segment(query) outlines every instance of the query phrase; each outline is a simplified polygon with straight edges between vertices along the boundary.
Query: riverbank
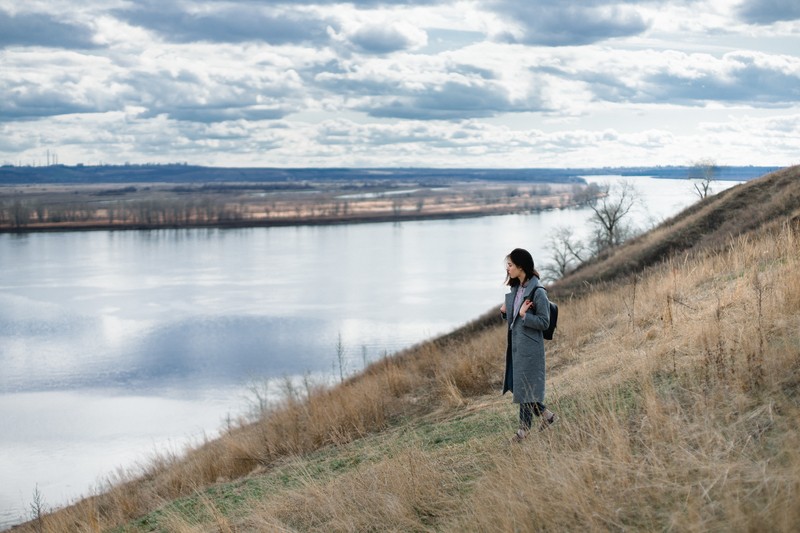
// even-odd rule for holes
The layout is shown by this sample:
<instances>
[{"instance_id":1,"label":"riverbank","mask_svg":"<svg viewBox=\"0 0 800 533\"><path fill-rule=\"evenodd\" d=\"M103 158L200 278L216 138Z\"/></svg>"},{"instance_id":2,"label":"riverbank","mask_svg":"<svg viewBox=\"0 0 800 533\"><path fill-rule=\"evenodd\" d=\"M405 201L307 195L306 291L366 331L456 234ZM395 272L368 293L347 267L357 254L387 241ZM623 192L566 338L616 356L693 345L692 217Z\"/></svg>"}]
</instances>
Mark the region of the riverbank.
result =
<instances>
[{"instance_id":1,"label":"riverbank","mask_svg":"<svg viewBox=\"0 0 800 533\"><path fill-rule=\"evenodd\" d=\"M510 214L572 207L586 200L591 189L584 184L475 182L426 185L419 183L384 181L368 185L345 182L260 183L237 183L193 185L170 183L134 183L110 186L105 184L37 185L0 186L0 232L123 230L214 227L229 228L335 224L459 218Z\"/></svg>"}]
</instances>

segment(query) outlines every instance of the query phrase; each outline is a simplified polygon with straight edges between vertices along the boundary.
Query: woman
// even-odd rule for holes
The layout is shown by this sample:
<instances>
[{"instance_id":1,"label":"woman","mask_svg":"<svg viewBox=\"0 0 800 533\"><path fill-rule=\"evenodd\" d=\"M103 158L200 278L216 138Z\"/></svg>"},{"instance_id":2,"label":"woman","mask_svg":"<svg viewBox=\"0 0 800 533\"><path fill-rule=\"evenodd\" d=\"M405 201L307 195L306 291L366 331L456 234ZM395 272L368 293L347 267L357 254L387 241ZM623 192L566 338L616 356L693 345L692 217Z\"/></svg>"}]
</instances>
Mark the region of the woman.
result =
<instances>
[{"instance_id":1,"label":"woman","mask_svg":"<svg viewBox=\"0 0 800 533\"><path fill-rule=\"evenodd\" d=\"M506 355L506 366L503 392L512 391L514 403L519 403L520 407L519 415L520 427L512 440L519 442L527 436L531 428L533 416L541 417L540 430L554 423L559 418L543 404L545 389L545 353L542 333L549 327L549 303L545 289L537 290L541 286L539 273L535 270L533 258L529 252L523 249L516 248L506 258L506 285L512 287L500 309L502 317L508 322L508 341Z\"/></svg>"}]
</instances>

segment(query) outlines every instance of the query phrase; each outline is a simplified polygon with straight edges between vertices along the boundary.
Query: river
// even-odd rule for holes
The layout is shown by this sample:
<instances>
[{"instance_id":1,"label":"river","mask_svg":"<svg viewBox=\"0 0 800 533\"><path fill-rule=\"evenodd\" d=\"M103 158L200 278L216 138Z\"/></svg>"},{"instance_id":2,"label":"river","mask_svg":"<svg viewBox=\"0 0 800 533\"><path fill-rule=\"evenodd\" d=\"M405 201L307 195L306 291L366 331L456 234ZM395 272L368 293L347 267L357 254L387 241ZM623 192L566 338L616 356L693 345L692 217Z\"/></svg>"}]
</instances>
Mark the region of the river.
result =
<instances>
[{"instance_id":1,"label":"river","mask_svg":"<svg viewBox=\"0 0 800 533\"><path fill-rule=\"evenodd\" d=\"M281 380L305 374L326 382L359 370L365 363L461 326L503 301L504 257L513 247L528 247L539 267L548 262L546 237L558 226L570 226L585 235L589 209L573 209L529 214L435 221L223 230L211 229L38 233L0 236L0 529L29 518L31 503L37 491L47 508L56 508L99 489L111 473L145 464L156 454L181 451L187 445L215 435L229 418L245 414L255 401L254 390L277 394ZM632 218L639 227L647 227L696 201L688 181L639 177L631 179L643 198ZM620 180L614 176L590 178L599 182ZM716 182L716 191L739 182Z\"/></svg>"}]
</instances>

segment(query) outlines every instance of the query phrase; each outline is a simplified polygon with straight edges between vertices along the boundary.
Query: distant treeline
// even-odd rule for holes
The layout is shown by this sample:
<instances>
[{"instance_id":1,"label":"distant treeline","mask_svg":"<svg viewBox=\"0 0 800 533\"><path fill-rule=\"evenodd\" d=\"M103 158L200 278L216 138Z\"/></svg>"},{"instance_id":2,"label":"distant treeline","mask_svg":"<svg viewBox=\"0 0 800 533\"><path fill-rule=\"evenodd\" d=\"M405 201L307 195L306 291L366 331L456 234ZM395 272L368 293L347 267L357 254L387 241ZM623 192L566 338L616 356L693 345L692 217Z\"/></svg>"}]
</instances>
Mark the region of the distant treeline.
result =
<instances>
[{"instance_id":1,"label":"distant treeline","mask_svg":"<svg viewBox=\"0 0 800 533\"><path fill-rule=\"evenodd\" d=\"M31 224L69 224L78 226L90 223L96 226L154 228L214 224L235 222L244 220L247 216L243 206L220 204L208 198L198 200L166 201L147 200L128 202L114 202L106 204L101 208L85 203L78 203L49 206L41 202L24 202L17 200L7 206L0 201L0 229L23 230Z\"/></svg>"},{"instance_id":2,"label":"distant treeline","mask_svg":"<svg viewBox=\"0 0 800 533\"><path fill-rule=\"evenodd\" d=\"M54 165L37 167L29 166L0 166L0 185L47 184L142 183L281 182L327 180L332 181L408 181L433 183L440 182L445 183L456 180L523 181L527 182L578 183L583 181L580 176L602 175L649 176L664 178L685 178L690 175L692 167L686 166L575 168L483 169L385 168L230 168L195 166L182 164L148 165L120 165L76 166ZM748 180L776 170L781 167L758 167L752 166L732 167L720 166L715 169L715 179L728 180Z\"/></svg>"},{"instance_id":3,"label":"distant treeline","mask_svg":"<svg viewBox=\"0 0 800 533\"><path fill-rule=\"evenodd\" d=\"M400 188L402 181L345 183L300 181L290 182L171 184L102 184L84 188L79 185L45 186L7 186L8 194L0 194L0 231L42 231L76 229L145 229L210 226L231 227L368 222L492 215L526 212L585 204L598 195L598 186L575 183L563 186L546 183L510 183L498 184L481 182L467 187L438 187Z\"/></svg>"}]
</instances>

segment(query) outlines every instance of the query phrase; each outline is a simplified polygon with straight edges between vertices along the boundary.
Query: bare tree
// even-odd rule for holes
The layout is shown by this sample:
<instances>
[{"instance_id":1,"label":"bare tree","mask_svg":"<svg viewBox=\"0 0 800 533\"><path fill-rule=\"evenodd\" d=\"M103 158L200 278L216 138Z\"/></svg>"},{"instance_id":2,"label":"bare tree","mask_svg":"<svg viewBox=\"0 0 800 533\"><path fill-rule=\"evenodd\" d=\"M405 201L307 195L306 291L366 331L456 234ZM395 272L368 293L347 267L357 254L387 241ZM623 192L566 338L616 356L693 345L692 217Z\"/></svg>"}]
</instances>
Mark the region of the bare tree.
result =
<instances>
[{"instance_id":1,"label":"bare tree","mask_svg":"<svg viewBox=\"0 0 800 533\"><path fill-rule=\"evenodd\" d=\"M341 331L338 334L336 349L337 355L337 360L340 379L341 383L344 381L345 369L344 370L345 362L345 350L342 338Z\"/></svg>"},{"instance_id":2,"label":"bare tree","mask_svg":"<svg viewBox=\"0 0 800 533\"><path fill-rule=\"evenodd\" d=\"M689 173L688 177L693 183L693 191L701 200L707 198L711 193L711 187L716 178L719 168L715 161L711 159L703 159L694 162L689 169Z\"/></svg>"},{"instance_id":3,"label":"bare tree","mask_svg":"<svg viewBox=\"0 0 800 533\"><path fill-rule=\"evenodd\" d=\"M41 223L45 222L47 211L46 207L43 203L39 202L35 205L34 211L35 210L37 218L37 222Z\"/></svg>"},{"instance_id":4,"label":"bare tree","mask_svg":"<svg viewBox=\"0 0 800 533\"><path fill-rule=\"evenodd\" d=\"M594 182L587 185L573 185L571 189L571 196L574 203L578 205L589 205L602 194L600 186Z\"/></svg>"},{"instance_id":5,"label":"bare tree","mask_svg":"<svg viewBox=\"0 0 800 533\"><path fill-rule=\"evenodd\" d=\"M548 279L559 279L575 268L581 263L587 259L590 254L588 247L579 239L575 236L573 228L564 226L555 228L548 240L551 254L550 258L552 263L548 264L543 267L543 272Z\"/></svg>"},{"instance_id":6,"label":"bare tree","mask_svg":"<svg viewBox=\"0 0 800 533\"><path fill-rule=\"evenodd\" d=\"M633 230L628 222L629 215L638 201L638 193L631 182L623 180L615 184L606 184L600 187L602 195L589 205L593 212L590 222L594 229L594 240L593 245L596 251L616 246L622 243L632 234Z\"/></svg>"},{"instance_id":7,"label":"bare tree","mask_svg":"<svg viewBox=\"0 0 800 533\"><path fill-rule=\"evenodd\" d=\"M12 226L17 229L27 225L30 219L31 211L28 205L18 200L15 200L10 209L10 215Z\"/></svg>"},{"instance_id":8,"label":"bare tree","mask_svg":"<svg viewBox=\"0 0 800 533\"><path fill-rule=\"evenodd\" d=\"M48 513L44 497L37 484L34 490L32 503L30 504L31 512L31 516L36 533L44 532L44 516Z\"/></svg>"}]
</instances>

